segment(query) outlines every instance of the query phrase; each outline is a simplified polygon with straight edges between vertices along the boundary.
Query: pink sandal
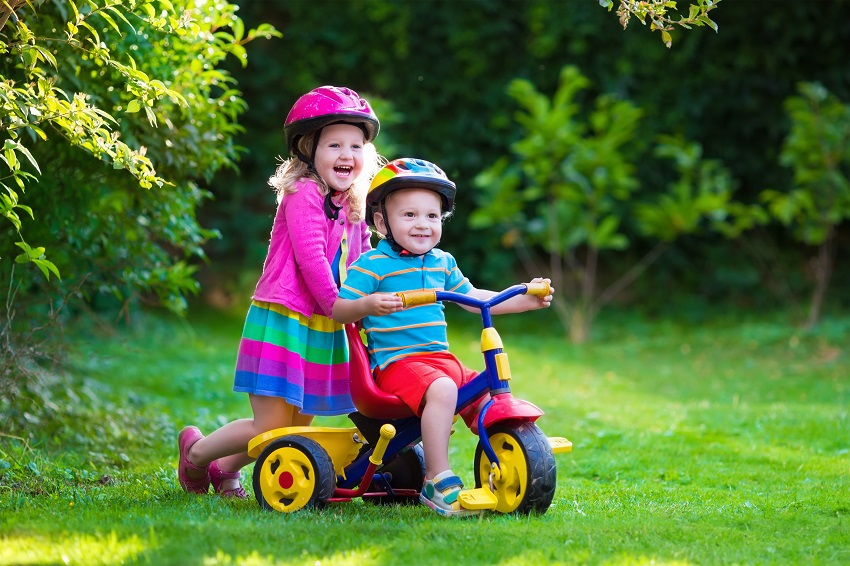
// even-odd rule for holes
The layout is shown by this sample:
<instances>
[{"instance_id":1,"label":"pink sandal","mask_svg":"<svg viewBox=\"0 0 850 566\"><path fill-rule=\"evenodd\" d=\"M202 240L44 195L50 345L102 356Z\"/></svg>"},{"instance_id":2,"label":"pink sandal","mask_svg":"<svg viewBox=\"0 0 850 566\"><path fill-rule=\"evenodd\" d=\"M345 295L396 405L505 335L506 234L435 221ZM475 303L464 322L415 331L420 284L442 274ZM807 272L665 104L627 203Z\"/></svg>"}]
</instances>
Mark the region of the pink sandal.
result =
<instances>
[{"instance_id":1,"label":"pink sandal","mask_svg":"<svg viewBox=\"0 0 850 566\"><path fill-rule=\"evenodd\" d=\"M209 466L198 466L194 464L189 460L188 455L191 448L196 442L204 437L198 428L193 426L183 428L179 434L178 438L179 456L178 479L181 486L187 493L193 493L204 494L208 492L211 481L209 470ZM194 478L189 476L187 470L192 470L204 472L203 476L199 478Z\"/></svg>"},{"instance_id":2,"label":"pink sandal","mask_svg":"<svg viewBox=\"0 0 850 566\"><path fill-rule=\"evenodd\" d=\"M217 461L213 461L209 466L210 479L215 492L223 497L231 497L241 499L246 499L249 497L240 483L236 489L222 490L222 485L225 480L241 480L241 471L229 472L222 471L219 467Z\"/></svg>"}]
</instances>

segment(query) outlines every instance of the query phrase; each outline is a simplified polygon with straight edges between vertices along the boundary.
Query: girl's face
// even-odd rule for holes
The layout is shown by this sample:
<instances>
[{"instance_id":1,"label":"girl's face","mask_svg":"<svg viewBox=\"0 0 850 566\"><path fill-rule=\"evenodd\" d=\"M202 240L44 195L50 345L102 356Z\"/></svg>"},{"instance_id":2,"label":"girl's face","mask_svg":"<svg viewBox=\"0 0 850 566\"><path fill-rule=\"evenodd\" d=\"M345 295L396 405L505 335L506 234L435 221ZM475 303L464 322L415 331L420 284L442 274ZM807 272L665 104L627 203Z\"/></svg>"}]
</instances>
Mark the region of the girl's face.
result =
<instances>
[{"instance_id":1,"label":"girl's face","mask_svg":"<svg viewBox=\"0 0 850 566\"><path fill-rule=\"evenodd\" d=\"M326 127L322 130L317 144L314 163L317 172L332 190L339 191L347 191L363 170L364 164L363 150L365 143L364 133L359 127L347 124L335 124Z\"/></svg>"},{"instance_id":2,"label":"girl's face","mask_svg":"<svg viewBox=\"0 0 850 566\"><path fill-rule=\"evenodd\" d=\"M442 233L442 202L440 196L435 192L425 189L412 188L396 191L389 196L385 204L386 211L393 237L400 246L412 253L423 254L436 247L440 240ZM375 218L376 226L381 233L386 235L386 223L379 212Z\"/></svg>"}]
</instances>

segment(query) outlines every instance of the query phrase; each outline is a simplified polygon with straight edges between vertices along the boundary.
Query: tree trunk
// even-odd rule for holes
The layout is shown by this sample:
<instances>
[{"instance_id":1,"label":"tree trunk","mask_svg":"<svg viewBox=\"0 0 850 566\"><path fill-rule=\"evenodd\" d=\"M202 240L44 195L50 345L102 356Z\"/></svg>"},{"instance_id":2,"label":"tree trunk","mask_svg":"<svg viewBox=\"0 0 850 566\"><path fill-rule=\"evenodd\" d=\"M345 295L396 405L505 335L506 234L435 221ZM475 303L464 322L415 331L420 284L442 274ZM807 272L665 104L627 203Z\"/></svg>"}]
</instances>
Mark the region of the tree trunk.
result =
<instances>
[{"instance_id":1,"label":"tree trunk","mask_svg":"<svg viewBox=\"0 0 850 566\"><path fill-rule=\"evenodd\" d=\"M570 318L570 324L569 331L570 341L575 344L583 344L588 342L590 338L590 334L592 323L591 309L585 304L581 303L576 305L571 311Z\"/></svg>"},{"instance_id":2,"label":"tree trunk","mask_svg":"<svg viewBox=\"0 0 850 566\"><path fill-rule=\"evenodd\" d=\"M9 17L13 15L15 10L21 7L25 4L25 0L6 0L6 3L0 3L0 30L4 27ZM17 22L17 17L13 20Z\"/></svg>"},{"instance_id":3,"label":"tree trunk","mask_svg":"<svg viewBox=\"0 0 850 566\"><path fill-rule=\"evenodd\" d=\"M818 249L818 254L814 264L815 286L812 296L808 318L804 326L807 330L814 327L819 323L824 300L827 292L833 269L834 259L834 227L830 226L825 239Z\"/></svg>"}]
</instances>

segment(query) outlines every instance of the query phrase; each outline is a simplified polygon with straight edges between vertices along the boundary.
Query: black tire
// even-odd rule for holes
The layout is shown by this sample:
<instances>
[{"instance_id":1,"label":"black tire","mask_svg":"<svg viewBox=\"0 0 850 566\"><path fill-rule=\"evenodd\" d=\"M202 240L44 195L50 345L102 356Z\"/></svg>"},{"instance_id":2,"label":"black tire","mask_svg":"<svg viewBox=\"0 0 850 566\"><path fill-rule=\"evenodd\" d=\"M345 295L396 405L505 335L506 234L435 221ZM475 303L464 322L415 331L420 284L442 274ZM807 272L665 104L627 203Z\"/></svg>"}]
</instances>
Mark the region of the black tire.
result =
<instances>
[{"instance_id":1,"label":"black tire","mask_svg":"<svg viewBox=\"0 0 850 566\"><path fill-rule=\"evenodd\" d=\"M410 489L421 490L425 479L425 465L423 448L420 442L401 452L391 461L379 469L379 473L388 473L391 477L389 482L392 489ZM396 503L409 504L418 503L418 498L385 496L387 497L372 497L366 498L367 501L378 504L392 504ZM369 487L369 491L381 491L386 488L382 485L373 482Z\"/></svg>"},{"instance_id":2,"label":"black tire","mask_svg":"<svg viewBox=\"0 0 850 566\"><path fill-rule=\"evenodd\" d=\"M490 441L502 468L502 477L494 482L494 491L498 500L496 511L503 513L517 513L528 514L532 512L542 514L547 511L552 501L556 486L556 468L554 456L546 435L533 423L512 421L498 424L488 430ZM474 464L475 486L480 487L489 485L490 461L479 442L476 450Z\"/></svg>"},{"instance_id":3,"label":"black tire","mask_svg":"<svg viewBox=\"0 0 850 566\"><path fill-rule=\"evenodd\" d=\"M336 484L336 476L331 458L320 444L309 438L296 435L288 435L274 441L264 449L255 463L252 483L256 499L263 509L288 513L310 506L322 506L333 496Z\"/></svg>"}]
</instances>

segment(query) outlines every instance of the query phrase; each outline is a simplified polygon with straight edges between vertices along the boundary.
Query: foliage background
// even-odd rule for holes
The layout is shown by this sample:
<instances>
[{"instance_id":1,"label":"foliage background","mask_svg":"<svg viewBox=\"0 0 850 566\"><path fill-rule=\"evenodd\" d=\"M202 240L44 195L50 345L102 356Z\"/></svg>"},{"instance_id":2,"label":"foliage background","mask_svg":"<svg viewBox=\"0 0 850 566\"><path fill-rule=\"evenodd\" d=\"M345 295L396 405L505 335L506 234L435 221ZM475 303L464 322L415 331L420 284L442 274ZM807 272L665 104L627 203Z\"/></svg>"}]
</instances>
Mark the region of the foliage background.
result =
<instances>
[{"instance_id":1,"label":"foliage background","mask_svg":"<svg viewBox=\"0 0 850 566\"><path fill-rule=\"evenodd\" d=\"M429 540L450 544L461 562L490 564L498 560L530 561L749 563L847 563L847 520L847 315L832 316L812 332L799 332L783 311L750 317L755 308L791 305L810 288L810 251L776 224L731 241L704 235L681 238L621 301L651 314L673 315L659 322L619 310L601 325L598 344L564 345L550 311L505 320L517 382L517 392L546 408L546 431L571 437L577 449L560 463L558 505L543 518L502 517L473 524L448 524L416 507L399 510L388 538L386 512L359 505L282 517L261 513L254 503L192 497L179 491L174 472L174 438L188 420L209 430L249 411L245 399L230 392L234 351L243 312L193 310L194 319L163 320L143 311L129 330L117 333L90 320L68 326L71 349L68 386L49 387L50 372L38 372L32 396L41 395L41 411L31 410L29 397L0 404L0 563L42 562L281 563L389 561L411 548L426 560ZM271 21L284 38L252 45L249 66L226 63L248 107L244 135L219 145L202 136L215 124L229 129L233 121L216 112L175 152L141 118L124 132L155 150L157 167L183 183L183 204L170 202L168 193L147 193L98 164L73 167L77 155L67 148L42 148L37 158L52 166L37 202L48 218L65 220L42 225L44 237L98 236L117 267L140 268L137 258L168 265L185 250L168 249L169 223L184 204L191 213L209 190L199 216L176 220L184 228L222 232L203 247L210 260L200 272L210 301L243 305L256 281L265 251L275 201L266 181L282 148L282 120L295 97L323 82L352 86L375 102L384 126L378 145L387 156L418 155L441 163L462 187L457 216L447 225L445 242L477 284L493 286L515 278L513 253L502 248L499 230L471 230L467 221L475 206L473 178L503 155L519 135L507 86L515 77L529 80L541 92L552 93L562 68L571 63L590 79L587 100L607 92L620 95L646 112L637 141L650 145L658 133L682 134L733 172L742 202L753 202L764 188L789 191L793 173L778 160L790 123L783 105L801 81L818 81L843 100L850 100L846 47L850 42L850 1L725 0L713 15L721 30L676 31L672 49L634 21L625 33L596 0L266 1L239 1L247 28ZM848 225L841 225L831 307L848 307ZM156 212L160 251L135 248L120 226L141 232L138 211ZM452 343L471 364L478 360L477 326L451 321ZM636 248L606 256L603 275L614 273L653 245L629 227ZM661 191L676 173L648 160L638 167L644 191ZM72 270L78 252L91 264L79 270L105 267L88 240L63 259ZM108 208L98 195L114 193L122 215L67 216L72 207L100 213ZM218 159L235 157L239 144L249 150L235 172L214 174ZM99 309L113 278L81 298L80 308ZM457 434L452 448L469 455L474 439ZM194 151L204 152L209 168L186 168ZM156 66L174 64L164 44L150 62ZM94 83L88 89L105 98L120 96Z\"/></svg>"},{"instance_id":2,"label":"foliage background","mask_svg":"<svg viewBox=\"0 0 850 566\"><path fill-rule=\"evenodd\" d=\"M241 2L240 14L249 26L265 20L283 32L283 38L254 46L247 69L232 69L248 104L243 143L249 149L236 174L219 175L210 187L217 200L204 208L202 220L225 235L208 248L213 261L206 277L232 282L237 273L250 285L264 255L274 200L265 183L282 148L282 122L296 96L319 84L344 84L375 101L383 125L377 146L388 158L414 154L440 163L461 187L456 216L447 224L443 242L477 284L495 286L515 276L513 255L500 246L498 231L470 231L466 219L475 207L472 178L508 151L518 132L512 118L517 106L505 92L511 78L529 79L541 93L553 93L563 65L575 64L591 81L586 98L613 92L645 110L646 116L636 137L649 145L659 133L680 134L701 144L706 158L718 160L732 172L741 202L753 202L764 188L789 189L792 172L779 164L778 154L790 123L782 104L801 81L818 81L845 102L850 100L850 82L844 46L850 44L850 0L828 0L815 2L740 0L723 2L712 14L720 32L705 28L674 31L674 45L668 50L657 35L635 21L623 32L617 19L590 0L487 0L396 2L385 0L318 0L311 2ZM709 305L725 300L742 307L773 307L804 302L811 282L807 249L794 243L781 228L758 229L730 242L717 236L683 237L621 300L657 313L683 309L698 318L709 313ZM838 270L833 279L831 303L847 305L849 233L845 222L838 234ZM675 173L667 165L641 162L638 174L644 191L661 190ZM603 257L602 277L652 245L635 233L637 244L631 252Z\"/></svg>"}]
</instances>

